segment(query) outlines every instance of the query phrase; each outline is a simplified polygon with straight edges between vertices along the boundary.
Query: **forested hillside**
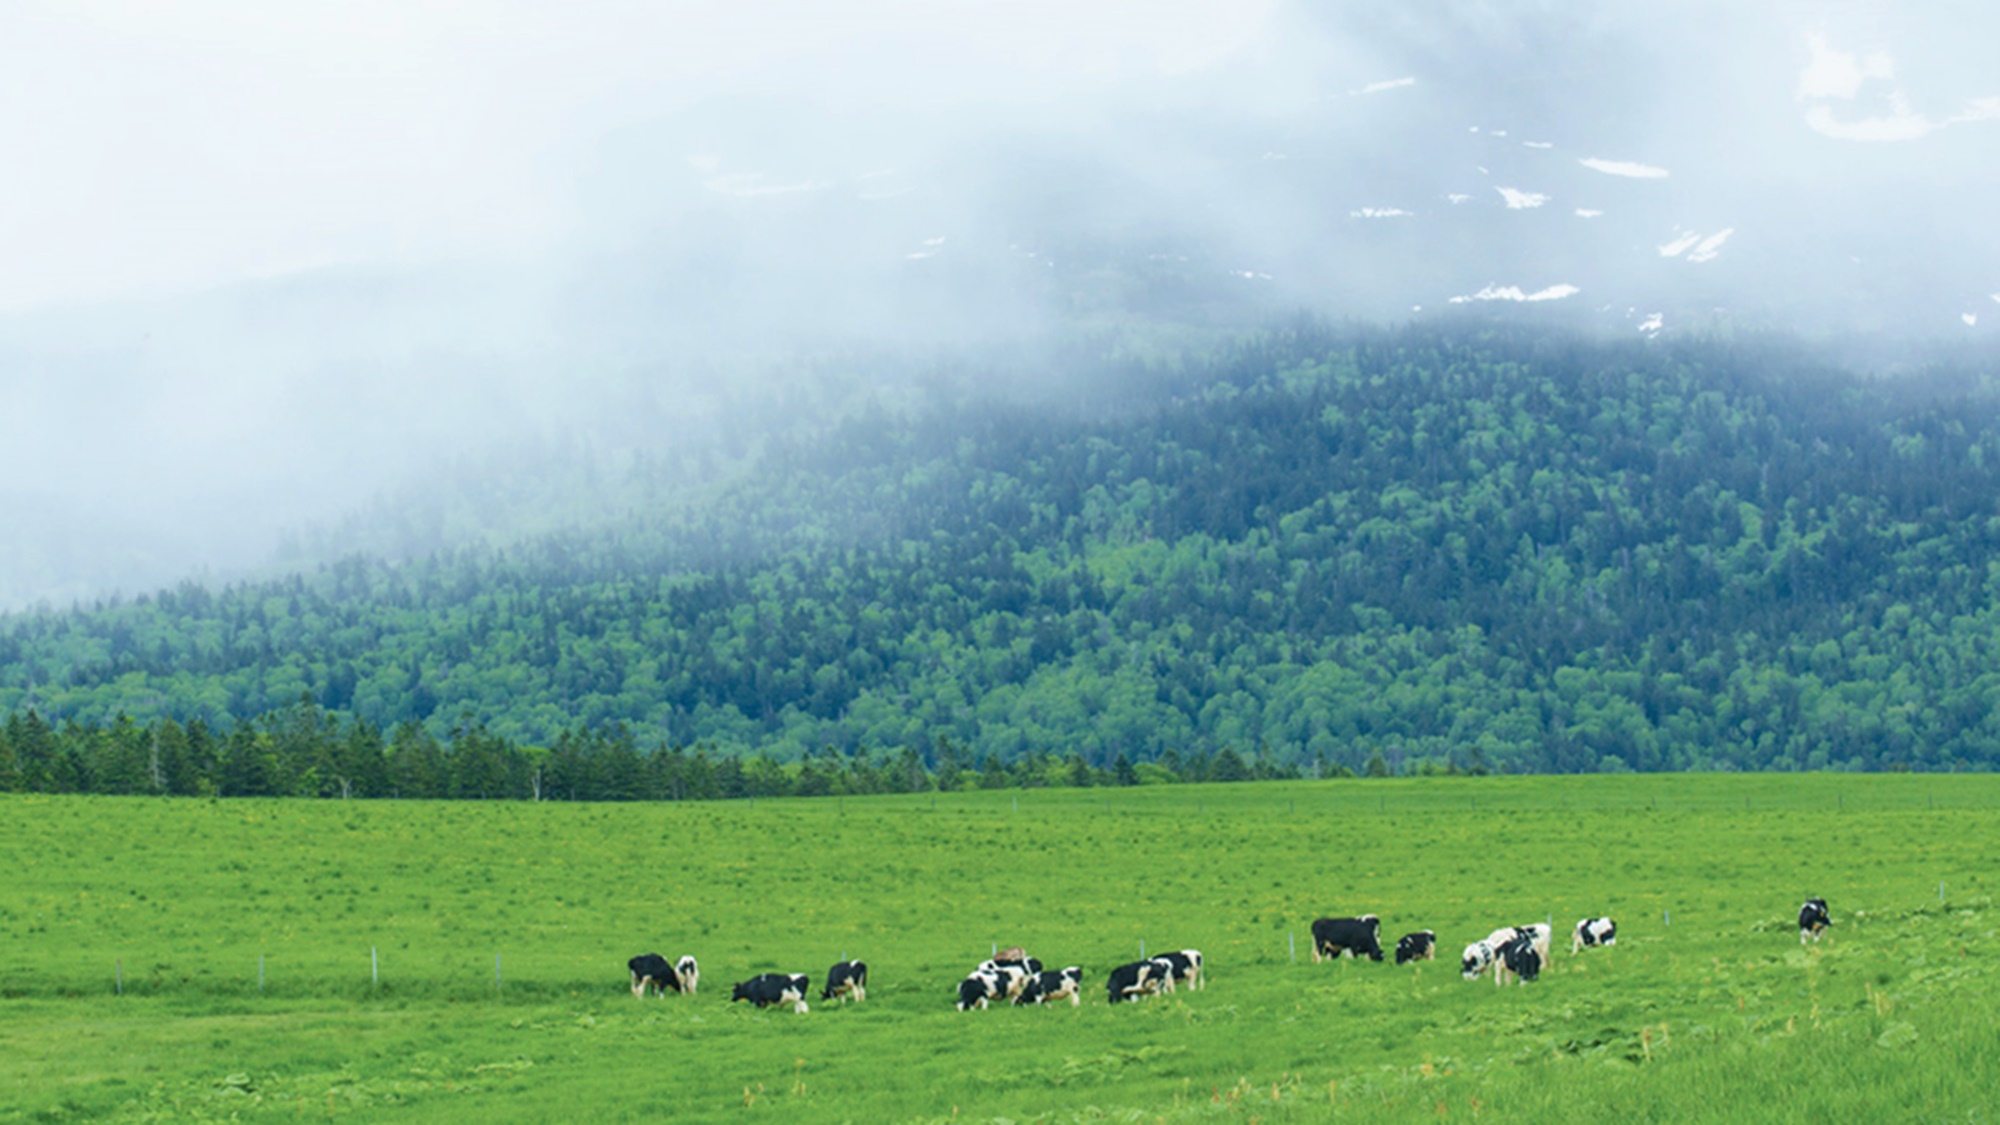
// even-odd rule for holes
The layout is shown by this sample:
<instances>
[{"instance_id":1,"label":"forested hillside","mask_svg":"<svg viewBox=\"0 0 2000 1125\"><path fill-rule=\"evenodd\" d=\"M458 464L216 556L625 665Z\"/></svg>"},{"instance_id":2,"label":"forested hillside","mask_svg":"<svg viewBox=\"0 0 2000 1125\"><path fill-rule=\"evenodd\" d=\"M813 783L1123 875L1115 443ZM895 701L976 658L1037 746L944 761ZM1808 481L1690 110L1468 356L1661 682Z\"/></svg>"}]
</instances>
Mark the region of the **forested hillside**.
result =
<instances>
[{"instance_id":1,"label":"forested hillside","mask_svg":"<svg viewBox=\"0 0 2000 1125\"><path fill-rule=\"evenodd\" d=\"M357 556L292 579L211 591L191 584L138 599L0 619L0 711L99 739L110 729L261 738L267 751L304 725L336 740L471 733L505 747L599 744L700 749L709 757L935 754L942 739L958 765L1075 758L1090 766L1230 757L1268 769L1472 767L1511 771L1725 768L1987 769L2000 760L2000 511L2000 423L1977 375L1858 379L1771 342L1601 344L1563 335L1465 327L1337 337L1309 328L1264 335L1203 359L1128 368L1091 386L1092 408L1001 403L967 395L867 413L762 448L752 469L657 518L392 564ZM19 751L0 737L0 780L28 786ZM646 483L644 460L625 465L621 488Z\"/></svg>"}]
</instances>

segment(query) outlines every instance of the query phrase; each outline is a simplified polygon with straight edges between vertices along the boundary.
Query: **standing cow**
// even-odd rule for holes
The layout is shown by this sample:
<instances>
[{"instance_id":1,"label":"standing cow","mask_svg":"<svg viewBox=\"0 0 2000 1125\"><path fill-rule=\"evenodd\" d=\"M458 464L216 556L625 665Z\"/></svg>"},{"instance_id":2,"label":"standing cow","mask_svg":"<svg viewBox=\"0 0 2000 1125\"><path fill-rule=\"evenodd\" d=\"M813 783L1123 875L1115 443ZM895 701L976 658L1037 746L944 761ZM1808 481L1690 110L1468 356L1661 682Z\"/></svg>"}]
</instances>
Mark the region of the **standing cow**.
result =
<instances>
[{"instance_id":1,"label":"standing cow","mask_svg":"<svg viewBox=\"0 0 2000 1125\"><path fill-rule=\"evenodd\" d=\"M1364 955L1377 962L1383 961L1384 956L1379 943L1380 919L1372 913L1353 918L1319 918L1312 923L1313 957L1315 964L1324 958Z\"/></svg>"},{"instance_id":2,"label":"standing cow","mask_svg":"<svg viewBox=\"0 0 2000 1125\"><path fill-rule=\"evenodd\" d=\"M864 962L857 960L842 960L829 968L822 994L822 1000L833 1000L837 995L843 1002L850 998L857 1002L865 1001L868 969Z\"/></svg>"},{"instance_id":3,"label":"standing cow","mask_svg":"<svg viewBox=\"0 0 2000 1125\"><path fill-rule=\"evenodd\" d=\"M775 1004L789 1003L793 1005L795 1012L804 1013L808 1011L806 996L810 988L810 976L803 974L765 973L734 985L731 1002L747 1000L760 1009Z\"/></svg>"},{"instance_id":4,"label":"standing cow","mask_svg":"<svg viewBox=\"0 0 2000 1125\"><path fill-rule=\"evenodd\" d=\"M1606 917L1581 919L1576 925L1573 931L1573 954L1588 946L1608 946L1616 943L1616 925L1612 918Z\"/></svg>"},{"instance_id":5,"label":"standing cow","mask_svg":"<svg viewBox=\"0 0 2000 1125\"><path fill-rule=\"evenodd\" d=\"M1195 949L1185 949L1161 954L1149 959L1165 964L1168 970L1164 990L1172 992L1177 984L1184 983L1192 990L1200 990L1206 986L1203 971L1203 957L1200 951Z\"/></svg>"},{"instance_id":6,"label":"standing cow","mask_svg":"<svg viewBox=\"0 0 2000 1125\"><path fill-rule=\"evenodd\" d=\"M1814 897L1807 900L1800 908L1798 919L1801 943L1804 944L1808 938L1817 943L1822 932L1832 924L1828 907L1823 898Z\"/></svg>"},{"instance_id":7,"label":"standing cow","mask_svg":"<svg viewBox=\"0 0 2000 1125\"><path fill-rule=\"evenodd\" d=\"M1043 971L1028 983L1014 1001L1016 1005L1043 1004L1066 997L1073 1007L1080 1005L1079 987L1083 971L1079 966L1070 966L1060 970Z\"/></svg>"},{"instance_id":8,"label":"standing cow","mask_svg":"<svg viewBox=\"0 0 2000 1125\"><path fill-rule=\"evenodd\" d=\"M1399 939L1396 946L1395 963L1399 965L1415 961L1434 959L1436 947L1436 936L1433 931L1425 930L1406 934Z\"/></svg>"},{"instance_id":9,"label":"standing cow","mask_svg":"<svg viewBox=\"0 0 2000 1125\"><path fill-rule=\"evenodd\" d=\"M685 984L674 968L661 954L648 953L629 958L628 965L634 998L642 998L649 990L662 997L668 992L692 991Z\"/></svg>"},{"instance_id":10,"label":"standing cow","mask_svg":"<svg viewBox=\"0 0 2000 1125\"><path fill-rule=\"evenodd\" d=\"M1154 995L1162 991L1170 979L1170 968L1165 962L1148 959L1123 965L1113 970L1107 979L1107 997L1109 1003L1117 1003L1141 996Z\"/></svg>"}]
</instances>

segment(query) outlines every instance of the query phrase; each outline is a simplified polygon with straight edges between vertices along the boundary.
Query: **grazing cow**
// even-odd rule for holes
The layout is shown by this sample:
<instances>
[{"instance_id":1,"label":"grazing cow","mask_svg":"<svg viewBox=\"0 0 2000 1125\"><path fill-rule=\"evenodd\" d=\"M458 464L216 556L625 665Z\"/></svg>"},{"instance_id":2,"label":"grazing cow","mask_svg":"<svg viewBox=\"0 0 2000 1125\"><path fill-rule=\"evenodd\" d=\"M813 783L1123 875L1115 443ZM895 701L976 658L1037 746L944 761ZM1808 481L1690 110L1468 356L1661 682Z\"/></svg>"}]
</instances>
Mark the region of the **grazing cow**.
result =
<instances>
[{"instance_id":1,"label":"grazing cow","mask_svg":"<svg viewBox=\"0 0 2000 1125\"><path fill-rule=\"evenodd\" d=\"M1540 960L1541 966L1545 967L1552 962L1551 944L1553 929L1548 923L1534 923L1513 928L1517 934L1531 941ZM1505 942L1496 944L1496 949Z\"/></svg>"},{"instance_id":2,"label":"grazing cow","mask_svg":"<svg viewBox=\"0 0 2000 1125\"><path fill-rule=\"evenodd\" d=\"M1543 958L1537 947L1534 937L1527 934L1521 934L1497 949L1493 966L1496 985L1503 985L1509 973L1524 981L1535 981L1544 963Z\"/></svg>"},{"instance_id":3,"label":"grazing cow","mask_svg":"<svg viewBox=\"0 0 2000 1125\"><path fill-rule=\"evenodd\" d=\"M628 962L634 997L643 997L649 988L662 997L669 991L683 991L683 985L674 968L664 957L654 952L632 957Z\"/></svg>"},{"instance_id":4,"label":"grazing cow","mask_svg":"<svg viewBox=\"0 0 2000 1125\"><path fill-rule=\"evenodd\" d=\"M1079 985L1083 972L1079 966L1071 966L1058 971L1044 971L1036 975L1015 999L1016 1005L1040 1004L1067 997L1073 1007L1080 1005Z\"/></svg>"},{"instance_id":5,"label":"grazing cow","mask_svg":"<svg viewBox=\"0 0 2000 1125\"><path fill-rule=\"evenodd\" d=\"M1573 932L1573 955L1587 946L1607 946L1616 943L1616 925L1612 918L1606 917L1581 919L1576 925Z\"/></svg>"},{"instance_id":6,"label":"grazing cow","mask_svg":"<svg viewBox=\"0 0 2000 1125\"><path fill-rule=\"evenodd\" d=\"M1126 964L1113 970L1107 979L1108 1002L1116 1003L1140 996L1158 994L1170 979L1168 964L1150 959Z\"/></svg>"},{"instance_id":7,"label":"grazing cow","mask_svg":"<svg viewBox=\"0 0 2000 1125\"><path fill-rule=\"evenodd\" d=\"M1433 931L1425 930L1407 934L1398 939L1394 961L1399 965L1419 960L1429 960L1434 959L1436 948L1436 936Z\"/></svg>"},{"instance_id":8,"label":"grazing cow","mask_svg":"<svg viewBox=\"0 0 2000 1125\"><path fill-rule=\"evenodd\" d=\"M1807 900L1800 908L1798 919L1801 943L1804 944L1809 936L1812 941L1817 942L1822 932L1831 925L1830 913L1824 898L1814 897Z\"/></svg>"},{"instance_id":9,"label":"grazing cow","mask_svg":"<svg viewBox=\"0 0 2000 1125\"><path fill-rule=\"evenodd\" d=\"M1320 918L1312 923L1313 958L1316 963L1323 959L1341 956L1365 955L1378 962L1384 959L1379 942L1380 919L1375 915L1366 914L1356 918Z\"/></svg>"},{"instance_id":10,"label":"grazing cow","mask_svg":"<svg viewBox=\"0 0 2000 1125\"><path fill-rule=\"evenodd\" d=\"M1469 981L1477 979L1495 963L1496 949L1491 940L1480 940L1466 946L1461 958L1461 970L1463 978Z\"/></svg>"},{"instance_id":11,"label":"grazing cow","mask_svg":"<svg viewBox=\"0 0 2000 1125\"><path fill-rule=\"evenodd\" d=\"M838 995L842 1001L851 998L857 1002L866 1000L867 965L859 960L843 960L830 967L822 994L822 1000L832 1000Z\"/></svg>"},{"instance_id":12,"label":"grazing cow","mask_svg":"<svg viewBox=\"0 0 2000 1125\"><path fill-rule=\"evenodd\" d=\"M1149 959L1153 961L1164 963L1168 969L1168 976L1163 991L1174 991L1177 984L1183 982L1191 989L1198 990L1204 988L1203 959L1200 950L1185 949L1167 952Z\"/></svg>"},{"instance_id":13,"label":"grazing cow","mask_svg":"<svg viewBox=\"0 0 2000 1125\"><path fill-rule=\"evenodd\" d=\"M983 1010L988 1007L989 1001L1004 999L1008 994L1006 983L999 974L976 971L960 982L957 988L957 1010L966 1011L976 1007Z\"/></svg>"},{"instance_id":14,"label":"grazing cow","mask_svg":"<svg viewBox=\"0 0 2000 1125\"><path fill-rule=\"evenodd\" d=\"M993 977L999 981L1004 995L1009 998L1017 996L1042 969L1040 960L1030 958L1025 963L991 960L981 963L974 971L974 975Z\"/></svg>"},{"instance_id":15,"label":"grazing cow","mask_svg":"<svg viewBox=\"0 0 2000 1125\"><path fill-rule=\"evenodd\" d=\"M773 1004L790 1003L798 1013L808 1012L806 997L810 987L810 977L804 974L765 973L734 985L731 1001L748 1000L761 1009Z\"/></svg>"},{"instance_id":16,"label":"grazing cow","mask_svg":"<svg viewBox=\"0 0 2000 1125\"><path fill-rule=\"evenodd\" d=\"M697 961L692 955L683 955L675 964L675 971L681 982L681 990L688 994L694 994L697 990L700 973Z\"/></svg>"}]
</instances>

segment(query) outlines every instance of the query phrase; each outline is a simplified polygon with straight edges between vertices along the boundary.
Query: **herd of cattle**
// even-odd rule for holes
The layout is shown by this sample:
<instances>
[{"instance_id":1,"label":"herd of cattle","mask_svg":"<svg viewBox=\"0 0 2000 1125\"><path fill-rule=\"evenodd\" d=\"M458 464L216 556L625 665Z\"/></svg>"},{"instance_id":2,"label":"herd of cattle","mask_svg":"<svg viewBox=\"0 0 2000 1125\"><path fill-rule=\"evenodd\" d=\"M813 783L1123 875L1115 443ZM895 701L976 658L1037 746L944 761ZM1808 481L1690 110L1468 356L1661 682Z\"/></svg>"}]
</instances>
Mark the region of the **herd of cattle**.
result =
<instances>
[{"instance_id":1,"label":"herd of cattle","mask_svg":"<svg viewBox=\"0 0 2000 1125\"><path fill-rule=\"evenodd\" d=\"M1016 946L980 964L960 982L956 990L957 1010L985 1009L991 1002L1011 1001L1018 1005L1042 1004L1064 999L1079 1006L1083 968L1073 965L1054 971ZM1463 978L1476 981L1490 970L1497 986L1511 978L1534 982L1550 960L1552 927L1542 923L1502 927L1465 947L1460 965ZM1117 1003L1205 984L1203 955L1196 949L1182 949L1118 966L1107 978L1107 1001ZM1383 961L1379 917L1366 914L1356 917L1317 919L1311 927L1313 961L1353 956ZM698 961L688 954L671 963L655 952L628 960L633 994L695 993L699 980ZM746 1000L759 1008L788 1003L803 1014L812 982L807 974L764 973L734 985L731 1001ZM868 970L864 961L843 959L829 968L820 999L865 1001ZM1572 930L1572 952L1616 943L1617 925L1609 916L1581 919ZM1438 940L1432 930L1405 933L1395 945L1395 964L1434 959ZM1798 918L1800 941L1817 941L1832 921L1825 899L1814 896L1801 906Z\"/></svg>"}]
</instances>

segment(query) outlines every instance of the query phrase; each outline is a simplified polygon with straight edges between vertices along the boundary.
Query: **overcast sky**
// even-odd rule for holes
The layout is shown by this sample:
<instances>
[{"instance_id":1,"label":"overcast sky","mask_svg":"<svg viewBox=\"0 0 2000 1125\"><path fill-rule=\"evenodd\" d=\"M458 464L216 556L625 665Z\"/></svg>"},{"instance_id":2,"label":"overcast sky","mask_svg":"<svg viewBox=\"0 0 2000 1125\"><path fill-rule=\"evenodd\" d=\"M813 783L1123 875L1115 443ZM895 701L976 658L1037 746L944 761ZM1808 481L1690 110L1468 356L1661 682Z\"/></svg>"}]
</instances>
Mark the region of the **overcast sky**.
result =
<instances>
[{"instance_id":1,"label":"overcast sky","mask_svg":"<svg viewBox=\"0 0 2000 1125\"><path fill-rule=\"evenodd\" d=\"M0 10L0 310L142 292L175 292L329 265L523 257L557 246L579 226L595 146L620 129L721 96L809 91L836 106L1044 104L1140 77L1197 71L1257 39L1269 0L1006 0L874 0L860 4L805 0L529 3L380 0L178 3L16 0Z\"/></svg>"},{"instance_id":2,"label":"overcast sky","mask_svg":"<svg viewBox=\"0 0 2000 1125\"><path fill-rule=\"evenodd\" d=\"M143 2L0 0L0 501L16 518L0 550L0 607L143 585L265 558L279 528L338 515L438 462L557 425L634 424L628 390L686 405L702 347L778 345L825 335L991 340L1034 331L1051 309L1227 319L1294 309L1386 320L1473 304L1587 309L1607 330L1654 333L1722 314L1761 324L1967 337L2000 331L2000 9L1987 0L1614 4L1577 0L930 0Z\"/></svg>"}]
</instances>

